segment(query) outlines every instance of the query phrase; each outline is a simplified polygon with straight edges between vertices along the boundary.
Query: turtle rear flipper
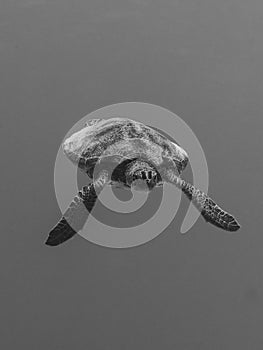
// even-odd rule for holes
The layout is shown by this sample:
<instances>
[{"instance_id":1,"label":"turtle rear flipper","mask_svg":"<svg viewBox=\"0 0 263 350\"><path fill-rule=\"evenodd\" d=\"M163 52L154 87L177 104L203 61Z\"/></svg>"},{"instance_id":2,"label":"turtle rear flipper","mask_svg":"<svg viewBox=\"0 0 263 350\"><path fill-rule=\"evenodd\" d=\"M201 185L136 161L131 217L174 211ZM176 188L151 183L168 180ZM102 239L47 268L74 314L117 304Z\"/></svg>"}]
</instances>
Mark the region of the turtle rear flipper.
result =
<instances>
[{"instance_id":1,"label":"turtle rear flipper","mask_svg":"<svg viewBox=\"0 0 263 350\"><path fill-rule=\"evenodd\" d=\"M210 197L200 190L196 188L182 179L171 173L167 173L169 181L174 184L183 191L186 195L193 203L198 210L199 210L206 221L211 223L216 226L228 231L237 231L241 227L237 220L230 214L225 211L216 204Z\"/></svg>"},{"instance_id":2,"label":"turtle rear flipper","mask_svg":"<svg viewBox=\"0 0 263 350\"><path fill-rule=\"evenodd\" d=\"M61 219L58 223L50 232L48 238L45 243L50 246L56 246L66 241L71 238L84 227L86 221L96 202L99 193L102 189L106 182L105 173L95 182L83 187L74 198L69 207L64 214Z\"/></svg>"}]
</instances>

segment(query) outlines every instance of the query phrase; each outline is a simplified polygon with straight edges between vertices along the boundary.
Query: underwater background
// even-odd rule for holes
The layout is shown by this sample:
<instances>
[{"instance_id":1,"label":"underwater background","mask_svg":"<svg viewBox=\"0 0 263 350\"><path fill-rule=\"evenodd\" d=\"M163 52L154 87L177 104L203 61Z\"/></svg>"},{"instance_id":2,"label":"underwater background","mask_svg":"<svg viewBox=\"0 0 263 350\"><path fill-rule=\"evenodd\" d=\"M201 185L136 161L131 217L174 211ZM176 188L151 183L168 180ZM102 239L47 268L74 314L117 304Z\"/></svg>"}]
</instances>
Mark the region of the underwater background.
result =
<instances>
[{"instance_id":1,"label":"underwater background","mask_svg":"<svg viewBox=\"0 0 263 350\"><path fill-rule=\"evenodd\" d=\"M184 0L125 0L3 0L0 6L0 79L1 205L1 330L0 349L96 350L173 349L187 350L248 349L261 350L263 346L263 271L262 197L263 59L263 3L259 0ZM179 115L194 131L204 149L209 169L209 193L216 202L236 217L243 227L233 235L206 223L201 217L186 235L180 235L180 226L190 203L183 196L177 216L165 231L149 243L130 249L108 249L88 242L79 236L57 248L48 248L44 243L49 231L60 217L53 184L54 165L57 151L65 134L83 116L103 106L126 101L139 101L160 105ZM191 166L187 167L183 178L191 180Z\"/></svg>"}]
</instances>

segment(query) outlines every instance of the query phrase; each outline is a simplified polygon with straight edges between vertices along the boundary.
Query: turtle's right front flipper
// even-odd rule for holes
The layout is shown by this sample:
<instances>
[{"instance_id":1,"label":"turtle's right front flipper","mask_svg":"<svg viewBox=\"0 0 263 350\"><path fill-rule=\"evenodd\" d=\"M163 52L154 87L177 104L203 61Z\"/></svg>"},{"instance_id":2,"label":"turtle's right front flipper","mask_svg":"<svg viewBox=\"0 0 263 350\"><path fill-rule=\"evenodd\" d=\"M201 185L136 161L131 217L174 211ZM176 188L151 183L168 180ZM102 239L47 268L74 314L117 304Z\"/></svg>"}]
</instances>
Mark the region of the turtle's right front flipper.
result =
<instances>
[{"instance_id":1,"label":"turtle's right front flipper","mask_svg":"<svg viewBox=\"0 0 263 350\"><path fill-rule=\"evenodd\" d=\"M171 172L167 172L167 176L168 180L182 190L195 206L201 213L205 220L216 226L228 231L237 231L241 227L237 220L232 215L225 211L221 208L206 194L192 185L188 183Z\"/></svg>"},{"instance_id":2,"label":"turtle's right front flipper","mask_svg":"<svg viewBox=\"0 0 263 350\"><path fill-rule=\"evenodd\" d=\"M192 185L185 182L183 186L182 185L182 190L186 195L200 211L205 220L210 223L227 231L237 231L240 227L240 225L234 217L234 216L225 211L218 205L207 195L198 189L197 189Z\"/></svg>"},{"instance_id":3,"label":"turtle's right front flipper","mask_svg":"<svg viewBox=\"0 0 263 350\"><path fill-rule=\"evenodd\" d=\"M96 202L99 193L102 189L106 182L105 174L97 179L95 182L83 187L74 198L69 207L64 214L61 219L58 223L50 232L48 238L45 243L50 246L56 246L66 241L71 238L84 227L86 221Z\"/></svg>"}]
</instances>

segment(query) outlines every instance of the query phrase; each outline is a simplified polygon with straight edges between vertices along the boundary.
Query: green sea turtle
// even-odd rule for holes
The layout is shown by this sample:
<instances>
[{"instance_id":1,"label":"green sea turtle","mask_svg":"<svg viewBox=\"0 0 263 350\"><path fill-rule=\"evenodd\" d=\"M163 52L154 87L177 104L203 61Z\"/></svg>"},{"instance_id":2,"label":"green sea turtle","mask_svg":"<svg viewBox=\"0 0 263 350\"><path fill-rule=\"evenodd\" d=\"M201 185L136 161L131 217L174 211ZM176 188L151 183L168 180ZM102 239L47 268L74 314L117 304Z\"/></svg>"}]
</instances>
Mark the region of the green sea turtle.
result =
<instances>
[{"instance_id":1,"label":"green sea turtle","mask_svg":"<svg viewBox=\"0 0 263 350\"><path fill-rule=\"evenodd\" d=\"M46 244L52 246L58 245L69 239L82 229L93 207L100 192L106 184L130 189L133 185L137 190L150 190L157 186L161 186L165 182L171 183L180 188L200 211L205 220L227 231L236 231L241 227L234 217L222 209L206 194L185 181L179 176L188 163L188 154L176 143L171 141L161 133L152 128L141 123L127 118L115 118L107 119L93 119L86 123L85 127L65 140L63 144L63 150L67 157L93 180L89 185L83 187L75 197L57 225L50 231Z\"/></svg>"}]
</instances>

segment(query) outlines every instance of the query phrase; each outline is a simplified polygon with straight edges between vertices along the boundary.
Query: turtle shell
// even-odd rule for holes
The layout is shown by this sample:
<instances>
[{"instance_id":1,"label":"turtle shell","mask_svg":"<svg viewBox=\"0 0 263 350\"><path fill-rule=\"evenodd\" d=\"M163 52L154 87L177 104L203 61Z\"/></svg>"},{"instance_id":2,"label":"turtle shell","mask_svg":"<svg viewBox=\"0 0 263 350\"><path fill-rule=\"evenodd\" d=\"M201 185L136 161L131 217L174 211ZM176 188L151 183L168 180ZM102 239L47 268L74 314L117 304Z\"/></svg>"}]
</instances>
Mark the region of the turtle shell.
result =
<instances>
[{"instance_id":1,"label":"turtle shell","mask_svg":"<svg viewBox=\"0 0 263 350\"><path fill-rule=\"evenodd\" d=\"M187 153L176 143L171 141L165 136L156 130L137 121L126 118L115 117L108 119L94 119L90 120L86 123L84 128L72 135L64 141L63 146L64 152L69 159L83 170L87 170L95 165L97 161L105 158L110 159L115 162L119 162L126 159L137 158L143 158L150 162L157 167L163 164L165 160L172 161L179 173L184 169L188 161Z\"/></svg>"}]
</instances>

